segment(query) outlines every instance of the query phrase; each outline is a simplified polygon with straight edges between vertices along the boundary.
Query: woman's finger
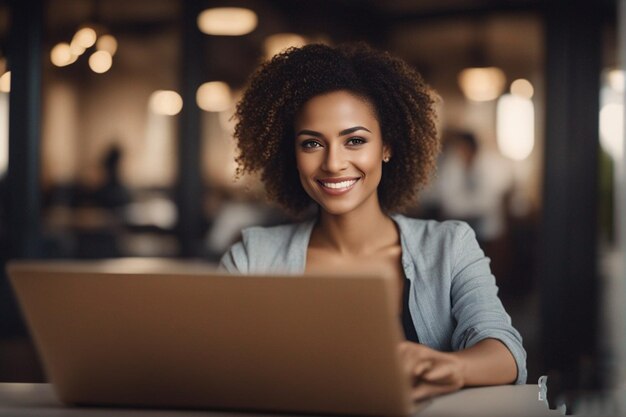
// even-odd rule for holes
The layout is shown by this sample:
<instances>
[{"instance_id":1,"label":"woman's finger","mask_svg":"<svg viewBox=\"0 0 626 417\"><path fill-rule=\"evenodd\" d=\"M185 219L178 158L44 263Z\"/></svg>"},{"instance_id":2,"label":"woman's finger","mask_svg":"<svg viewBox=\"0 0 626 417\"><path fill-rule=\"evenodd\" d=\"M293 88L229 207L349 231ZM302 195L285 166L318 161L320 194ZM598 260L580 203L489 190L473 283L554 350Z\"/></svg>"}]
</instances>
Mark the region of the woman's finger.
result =
<instances>
[{"instance_id":1,"label":"woman's finger","mask_svg":"<svg viewBox=\"0 0 626 417\"><path fill-rule=\"evenodd\" d=\"M423 374L432 370L434 365L432 360L423 360L419 362L413 367L412 374L412 376L417 377L422 377Z\"/></svg>"},{"instance_id":2,"label":"woman's finger","mask_svg":"<svg viewBox=\"0 0 626 417\"><path fill-rule=\"evenodd\" d=\"M429 351L429 349L419 344L411 342L406 341L399 343L398 350L401 356L421 357Z\"/></svg>"},{"instance_id":3,"label":"woman's finger","mask_svg":"<svg viewBox=\"0 0 626 417\"><path fill-rule=\"evenodd\" d=\"M405 372L413 375L413 373L415 366L423 361L423 350L420 345L410 342L401 342L398 347L398 353L400 357Z\"/></svg>"},{"instance_id":4,"label":"woman's finger","mask_svg":"<svg viewBox=\"0 0 626 417\"><path fill-rule=\"evenodd\" d=\"M420 377L425 380L430 382L434 382L449 377L453 372L452 366L445 364L430 369L425 372Z\"/></svg>"}]
</instances>

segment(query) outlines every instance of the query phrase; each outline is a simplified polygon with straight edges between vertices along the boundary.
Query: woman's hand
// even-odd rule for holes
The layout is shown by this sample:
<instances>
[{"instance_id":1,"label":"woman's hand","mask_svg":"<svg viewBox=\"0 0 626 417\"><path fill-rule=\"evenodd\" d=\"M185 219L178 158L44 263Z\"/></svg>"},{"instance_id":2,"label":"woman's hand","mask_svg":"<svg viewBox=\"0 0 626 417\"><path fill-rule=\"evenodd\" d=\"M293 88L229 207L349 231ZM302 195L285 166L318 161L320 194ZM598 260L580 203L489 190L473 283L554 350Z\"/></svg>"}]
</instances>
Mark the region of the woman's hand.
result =
<instances>
[{"instance_id":1,"label":"woman's hand","mask_svg":"<svg viewBox=\"0 0 626 417\"><path fill-rule=\"evenodd\" d=\"M400 354L407 371L412 376L413 388L412 395L414 400L418 400L455 391L465 386L482 386L514 383L517 378L517 366L514 358L506 345L497 339L487 338L466 349L450 353L437 351L423 345L410 342L402 342L399 347Z\"/></svg>"},{"instance_id":2,"label":"woman's hand","mask_svg":"<svg viewBox=\"0 0 626 417\"><path fill-rule=\"evenodd\" d=\"M462 358L452 353L440 352L420 344L409 342L401 342L399 349L400 353L405 369L411 376L413 386L412 391L412 396L413 400L422 400L431 397L459 390L465 385L464 367L465 365Z\"/></svg>"}]
</instances>

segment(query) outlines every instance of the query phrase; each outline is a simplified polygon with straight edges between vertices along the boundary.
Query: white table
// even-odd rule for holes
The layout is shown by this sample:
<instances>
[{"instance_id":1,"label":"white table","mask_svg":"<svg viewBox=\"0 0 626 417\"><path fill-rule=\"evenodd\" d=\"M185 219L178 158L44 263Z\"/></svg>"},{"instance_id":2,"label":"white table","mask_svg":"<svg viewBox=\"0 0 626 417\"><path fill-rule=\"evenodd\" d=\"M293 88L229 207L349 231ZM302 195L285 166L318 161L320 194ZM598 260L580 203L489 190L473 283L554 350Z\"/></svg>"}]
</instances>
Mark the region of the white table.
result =
<instances>
[{"instance_id":1,"label":"white table","mask_svg":"<svg viewBox=\"0 0 626 417\"><path fill-rule=\"evenodd\" d=\"M47 384L13 383L0 383L0 416L33 417L102 417L106 416L127 417L196 417L201 415L214 417L257 416L267 416L271 414L215 411L190 411L106 408L66 407L57 400L51 385ZM479 388L468 388L452 394L436 398L419 413L419 417L454 416L496 416L500 417L511 416L529 417L536 416L550 416L561 415L557 411L549 410L545 402L538 399L539 390L537 385L524 385L520 386L502 386Z\"/></svg>"}]
</instances>

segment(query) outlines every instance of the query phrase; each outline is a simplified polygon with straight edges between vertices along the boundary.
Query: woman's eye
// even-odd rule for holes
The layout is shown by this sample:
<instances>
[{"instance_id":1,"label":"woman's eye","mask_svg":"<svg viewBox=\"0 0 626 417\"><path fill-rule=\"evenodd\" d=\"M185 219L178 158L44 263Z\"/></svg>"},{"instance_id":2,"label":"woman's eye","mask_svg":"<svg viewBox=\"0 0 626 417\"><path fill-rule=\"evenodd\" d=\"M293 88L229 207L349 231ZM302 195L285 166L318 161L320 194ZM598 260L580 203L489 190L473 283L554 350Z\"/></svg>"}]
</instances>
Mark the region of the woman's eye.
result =
<instances>
[{"instance_id":1,"label":"woman's eye","mask_svg":"<svg viewBox=\"0 0 626 417\"><path fill-rule=\"evenodd\" d=\"M352 145L360 145L366 143L366 140L360 137L353 137L348 139L347 144Z\"/></svg>"},{"instance_id":2,"label":"woman's eye","mask_svg":"<svg viewBox=\"0 0 626 417\"><path fill-rule=\"evenodd\" d=\"M302 141L301 147L305 149L311 149L321 147L321 144L318 142L314 140L308 140L303 142Z\"/></svg>"}]
</instances>

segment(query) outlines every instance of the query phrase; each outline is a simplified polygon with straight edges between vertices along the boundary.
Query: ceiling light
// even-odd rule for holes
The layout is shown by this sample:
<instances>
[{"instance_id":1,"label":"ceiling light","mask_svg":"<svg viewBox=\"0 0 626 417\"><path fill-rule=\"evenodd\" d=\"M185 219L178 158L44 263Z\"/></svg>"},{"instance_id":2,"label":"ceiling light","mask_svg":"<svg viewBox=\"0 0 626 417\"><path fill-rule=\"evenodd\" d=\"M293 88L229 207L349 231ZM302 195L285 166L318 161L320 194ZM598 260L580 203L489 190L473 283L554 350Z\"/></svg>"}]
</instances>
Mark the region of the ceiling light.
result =
<instances>
[{"instance_id":1,"label":"ceiling light","mask_svg":"<svg viewBox=\"0 0 626 417\"><path fill-rule=\"evenodd\" d=\"M61 67L66 66L72 63L74 58L69 44L64 42L59 43L53 47L50 53L50 58L52 63L56 66Z\"/></svg>"},{"instance_id":2,"label":"ceiling light","mask_svg":"<svg viewBox=\"0 0 626 417\"><path fill-rule=\"evenodd\" d=\"M89 58L89 65L92 70L97 73L103 73L107 71L111 68L112 64L112 57L108 52L104 51L95 51Z\"/></svg>"},{"instance_id":3,"label":"ceiling light","mask_svg":"<svg viewBox=\"0 0 626 417\"><path fill-rule=\"evenodd\" d=\"M99 37L96 43L96 49L108 52L112 57L116 53L118 45L117 41L115 37L107 34Z\"/></svg>"},{"instance_id":4,"label":"ceiling light","mask_svg":"<svg viewBox=\"0 0 626 417\"><path fill-rule=\"evenodd\" d=\"M231 96L231 92L229 86L225 82L217 81L213 81L202 84L198 89L196 95L196 101L198 106L202 109L209 112L217 112L224 111L230 108L232 103Z\"/></svg>"},{"instance_id":5,"label":"ceiling light","mask_svg":"<svg viewBox=\"0 0 626 417\"><path fill-rule=\"evenodd\" d=\"M71 54L75 56L79 56L83 54L84 53L86 49L77 42L74 39L70 44L70 50Z\"/></svg>"},{"instance_id":6,"label":"ceiling light","mask_svg":"<svg viewBox=\"0 0 626 417\"><path fill-rule=\"evenodd\" d=\"M609 86L614 90L621 93L624 92L625 86L625 75L623 70L615 69L609 71L607 75L608 81Z\"/></svg>"},{"instance_id":7,"label":"ceiling light","mask_svg":"<svg viewBox=\"0 0 626 417\"><path fill-rule=\"evenodd\" d=\"M9 71L5 73L0 77L0 92L9 93L11 89L11 72Z\"/></svg>"},{"instance_id":8,"label":"ceiling light","mask_svg":"<svg viewBox=\"0 0 626 417\"><path fill-rule=\"evenodd\" d=\"M528 80L524 79L517 79L512 82L510 89L511 93L515 95L529 99L533 98L534 90L532 84Z\"/></svg>"},{"instance_id":9,"label":"ceiling light","mask_svg":"<svg viewBox=\"0 0 626 417\"><path fill-rule=\"evenodd\" d=\"M624 106L620 103L610 103L603 106L600 111L599 118L600 141L603 148L616 160L622 160L624 146L623 142L624 128Z\"/></svg>"},{"instance_id":10,"label":"ceiling light","mask_svg":"<svg viewBox=\"0 0 626 417\"><path fill-rule=\"evenodd\" d=\"M209 35L234 36L238 36L247 34L251 32L256 28L258 20L255 12L249 9L228 7L222 8L213 8L202 11L197 19L197 25L202 32Z\"/></svg>"},{"instance_id":11,"label":"ceiling light","mask_svg":"<svg viewBox=\"0 0 626 417\"><path fill-rule=\"evenodd\" d=\"M86 49L94 45L96 41L97 36L95 30L90 27L84 27L77 31L72 40L72 43L76 42L76 44Z\"/></svg>"},{"instance_id":12,"label":"ceiling light","mask_svg":"<svg viewBox=\"0 0 626 417\"><path fill-rule=\"evenodd\" d=\"M467 98L474 101L488 101L496 99L503 91L506 79L502 70L496 67L475 67L473 68L467 68L459 72L458 81L462 91Z\"/></svg>"},{"instance_id":13,"label":"ceiling light","mask_svg":"<svg viewBox=\"0 0 626 417\"><path fill-rule=\"evenodd\" d=\"M278 33L273 35L269 36L265 39L264 44L265 55L268 59L277 54L291 47L302 47L307 43L304 37L300 35L293 33Z\"/></svg>"},{"instance_id":14,"label":"ceiling light","mask_svg":"<svg viewBox=\"0 0 626 417\"><path fill-rule=\"evenodd\" d=\"M178 114L182 110L183 104L181 96L174 91L168 90L158 90L153 92L149 100L149 107L154 113L164 115L172 116Z\"/></svg>"},{"instance_id":15,"label":"ceiling light","mask_svg":"<svg viewBox=\"0 0 626 417\"><path fill-rule=\"evenodd\" d=\"M535 139L534 136L535 124L533 103L530 99L511 94L506 94L498 99L496 112L496 131L498 148L503 155L511 159L520 161L526 159L533 151Z\"/></svg>"}]
</instances>

